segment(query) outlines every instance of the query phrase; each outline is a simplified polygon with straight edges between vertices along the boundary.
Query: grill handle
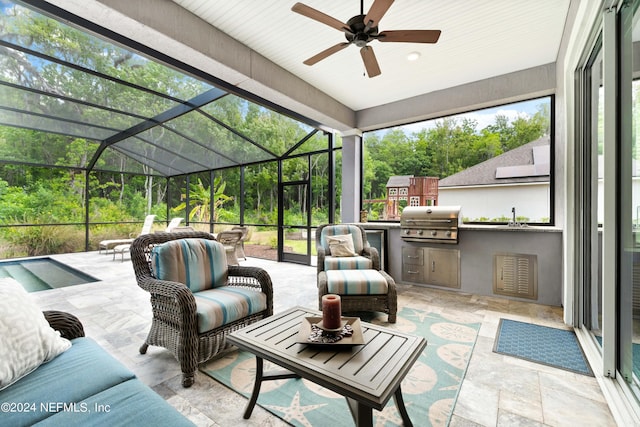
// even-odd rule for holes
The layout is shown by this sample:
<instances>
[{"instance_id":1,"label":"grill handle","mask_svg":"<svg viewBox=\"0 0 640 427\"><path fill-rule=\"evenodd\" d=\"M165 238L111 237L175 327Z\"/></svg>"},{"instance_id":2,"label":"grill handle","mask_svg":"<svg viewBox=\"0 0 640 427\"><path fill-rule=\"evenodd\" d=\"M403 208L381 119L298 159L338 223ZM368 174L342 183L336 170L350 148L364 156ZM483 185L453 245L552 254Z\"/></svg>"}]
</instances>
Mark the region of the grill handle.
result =
<instances>
[{"instance_id":1,"label":"grill handle","mask_svg":"<svg viewBox=\"0 0 640 427\"><path fill-rule=\"evenodd\" d=\"M410 223L413 224L428 224L426 225L433 223L444 223L449 224L455 221L451 219L405 219L401 221L408 224Z\"/></svg>"}]
</instances>

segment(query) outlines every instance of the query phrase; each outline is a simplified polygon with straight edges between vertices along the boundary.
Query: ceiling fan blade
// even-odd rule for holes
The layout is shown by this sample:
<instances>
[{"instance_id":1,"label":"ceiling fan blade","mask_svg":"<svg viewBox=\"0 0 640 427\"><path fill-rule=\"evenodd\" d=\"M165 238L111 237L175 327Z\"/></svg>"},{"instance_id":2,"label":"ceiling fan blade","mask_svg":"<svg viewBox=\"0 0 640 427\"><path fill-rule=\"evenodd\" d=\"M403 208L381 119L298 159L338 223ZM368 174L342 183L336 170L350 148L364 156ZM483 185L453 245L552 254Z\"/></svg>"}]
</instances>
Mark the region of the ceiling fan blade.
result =
<instances>
[{"instance_id":1,"label":"ceiling fan blade","mask_svg":"<svg viewBox=\"0 0 640 427\"><path fill-rule=\"evenodd\" d=\"M381 42L400 42L423 43L436 43L440 37L441 31L439 30L398 30L396 31L384 31L378 34L377 39Z\"/></svg>"},{"instance_id":2,"label":"ceiling fan blade","mask_svg":"<svg viewBox=\"0 0 640 427\"><path fill-rule=\"evenodd\" d=\"M338 20L315 9L303 4L298 2L299 3L294 4L291 10L302 15L312 19L336 29L340 31L352 33L351 32L350 28L344 23Z\"/></svg>"},{"instance_id":3,"label":"ceiling fan blade","mask_svg":"<svg viewBox=\"0 0 640 427\"><path fill-rule=\"evenodd\" d=\"M303 62L306 65L312 65L339 51L350 45L350 43L344 42L333 46L309 58Z\"/></svg>"},{"instance_id":4,"label":"ceiling fan blade","mask_svg":"<svg viewBox=\"0 0 640 427\"><path fill-rule=\"evenodd\" d=\"M375 0L373 4L363 20L367 28L375 27L390 7L393 4L394 0ZM370 20L373 23L369 24Z\"/></svg>"},{"instance_id":5,"label":"ceiling fan blade","mask_svg":"<svg viewBox=\"0 0 640 427\"><path fill-rule=\"evenodd\" d=\"M371 78L381 74L381 70L380 69L376 58L373 49L369 46L364 46L360 51L367 73L370 79Z\"/></svg>"}]
</instances>

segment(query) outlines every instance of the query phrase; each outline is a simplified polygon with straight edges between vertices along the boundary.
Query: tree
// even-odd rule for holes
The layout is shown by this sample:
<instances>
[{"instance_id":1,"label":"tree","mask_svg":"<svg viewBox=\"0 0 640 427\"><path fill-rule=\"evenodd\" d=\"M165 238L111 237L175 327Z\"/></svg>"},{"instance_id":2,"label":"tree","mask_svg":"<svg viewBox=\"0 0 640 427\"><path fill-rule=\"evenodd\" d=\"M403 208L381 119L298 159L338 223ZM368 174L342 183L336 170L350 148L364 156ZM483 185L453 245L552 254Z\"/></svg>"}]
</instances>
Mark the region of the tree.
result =
<instances>
[{"instance_id":1,"label":"tree","mask_svg":"<svg viewBox=\"0 0 640 427\"><path fill-rule=\"evenodd\" d=\"M190 184L189 199L189 220L194 220L194 218L199 222L209 222L211 219L211 187L205 187L199 178L196 183ZM233 198L224 194L226 183L222 181L221 177L214 178L214 192L213 196L214 206L214 213L213 222L217 222L220 214L218 210L226 203L233 200ZM185 211L186 207L186 200L187 196L185 191L181 196L184 201L174 208L175 212Z\"/></svg>"}]
</instances>

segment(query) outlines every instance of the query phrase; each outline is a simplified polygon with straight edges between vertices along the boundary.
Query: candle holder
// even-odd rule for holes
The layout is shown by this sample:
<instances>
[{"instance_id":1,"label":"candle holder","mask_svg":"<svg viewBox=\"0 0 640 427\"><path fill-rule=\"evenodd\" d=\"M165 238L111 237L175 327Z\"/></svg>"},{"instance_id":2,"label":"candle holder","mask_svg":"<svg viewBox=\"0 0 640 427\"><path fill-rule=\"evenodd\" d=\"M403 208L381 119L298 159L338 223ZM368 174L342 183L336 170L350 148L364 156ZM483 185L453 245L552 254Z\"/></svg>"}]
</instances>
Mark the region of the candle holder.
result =
<instances>
[{"instance_id":1,"label":"candle holder","mask_svg":"<svg viewBox=\"0 0 640 427\"><path fill-rule=\"evenodd\" d=\"M333 294L328 294L323 296L322 297L322 320L318 326L325 331L332 332L340 331L344 325L343 325L341 313L341 300L339 295Z\"/></svg>"}]
</instances>

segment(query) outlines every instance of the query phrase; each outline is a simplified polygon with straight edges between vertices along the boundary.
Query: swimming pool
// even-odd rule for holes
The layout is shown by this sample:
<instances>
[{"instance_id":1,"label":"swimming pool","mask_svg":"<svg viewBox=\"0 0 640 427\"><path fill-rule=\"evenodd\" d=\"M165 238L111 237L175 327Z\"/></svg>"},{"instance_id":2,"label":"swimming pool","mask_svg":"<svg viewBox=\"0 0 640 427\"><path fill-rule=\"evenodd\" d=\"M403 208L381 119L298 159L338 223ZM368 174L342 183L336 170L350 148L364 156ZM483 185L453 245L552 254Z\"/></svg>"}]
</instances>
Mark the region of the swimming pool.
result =
<instances>
[{"instance_id":1,"label":"swimming pool","mask_svg":"<svg viewBox=\"0 0 640 427\"><path fill-rule=\"evenodd\" d=\"M0 278L9 277L13 278L20 283L29 292L33 292L87 283L95 282L100 280L48 257L41 258L5 261L0 262Z\"/></svg>"}]
</instances>

